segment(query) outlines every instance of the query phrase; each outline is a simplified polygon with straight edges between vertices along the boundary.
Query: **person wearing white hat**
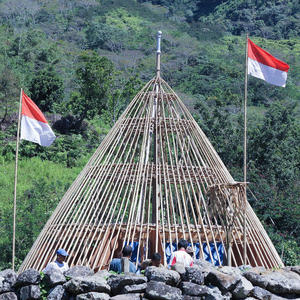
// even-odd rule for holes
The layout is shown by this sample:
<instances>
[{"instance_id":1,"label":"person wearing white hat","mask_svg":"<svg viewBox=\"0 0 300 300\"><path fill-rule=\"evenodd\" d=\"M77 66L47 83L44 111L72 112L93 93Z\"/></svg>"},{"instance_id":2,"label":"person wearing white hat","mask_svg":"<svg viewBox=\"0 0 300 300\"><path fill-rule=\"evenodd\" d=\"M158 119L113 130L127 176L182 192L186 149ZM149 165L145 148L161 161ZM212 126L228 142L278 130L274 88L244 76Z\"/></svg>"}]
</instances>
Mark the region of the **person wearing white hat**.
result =
<instances>
[{"instance_id":1,"label":"person wearing white hat","mask_svg":"<svg viewBox=\"0 0 300 300\"><path fill-rule=\"evenodd\" d=\"M53 270L57 270L63 273L69 269L69 267L67 263L65 261L67 258L69 254L63 249L58 249L56 252L57 256L56 260L54 262L50 262L43 271L45 273L51 272Z\"/></svg>"}]
</instances>

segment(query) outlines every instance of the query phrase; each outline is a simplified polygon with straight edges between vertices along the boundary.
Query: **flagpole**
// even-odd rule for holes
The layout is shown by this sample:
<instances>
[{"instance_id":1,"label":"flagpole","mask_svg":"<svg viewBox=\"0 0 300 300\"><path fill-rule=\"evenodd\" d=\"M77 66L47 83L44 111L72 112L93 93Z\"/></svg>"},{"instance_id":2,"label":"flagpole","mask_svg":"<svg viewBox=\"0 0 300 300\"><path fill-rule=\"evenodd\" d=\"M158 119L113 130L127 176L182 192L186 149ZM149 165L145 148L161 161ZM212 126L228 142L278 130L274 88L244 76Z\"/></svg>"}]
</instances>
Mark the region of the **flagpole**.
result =
<instances>
[{"instance_id":1,"label":"flagpole","mask_svg":"<svg viewBox=\"0 0 300 300\"><path fill-rule=\"evenodd\" d=\"M14 188L14 194L13 213L13 234L12 253L12 270L16 269L15 268L15 243L16 223L16 200L17 188L18 160L19 141L20 137L20 125L21 115L22 99L22 95L23 89L21 88L20 96L19 111L18 121L17 134L16 150L15 169Z\"/></svg>"},{"instance_id":2,"label":"flagpole","mask_svg":"<svg viewBox=\"0 0 300 300\"><path fill-rule=\"evenodd\" d=\"M244 242L243 240L244 246L244 250L243 255L244 265L248 264L247 263L247 241L246 237L247 233L246 219L247 197L247 98L248 76L248 34L246 34L245 63L245 76L244 97L244 182L245 186L244 199L244 218L243 223L244 228L243 232L244 236Z\"/></svg>"}]
</instances>

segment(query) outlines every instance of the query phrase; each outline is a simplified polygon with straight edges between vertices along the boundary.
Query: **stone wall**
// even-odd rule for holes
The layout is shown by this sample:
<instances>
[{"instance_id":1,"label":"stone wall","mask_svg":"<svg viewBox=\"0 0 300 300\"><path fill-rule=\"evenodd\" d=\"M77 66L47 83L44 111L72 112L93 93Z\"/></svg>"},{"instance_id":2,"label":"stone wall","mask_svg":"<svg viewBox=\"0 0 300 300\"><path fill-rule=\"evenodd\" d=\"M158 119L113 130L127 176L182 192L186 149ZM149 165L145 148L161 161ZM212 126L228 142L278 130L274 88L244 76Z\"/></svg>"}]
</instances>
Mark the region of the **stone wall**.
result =
<instances>
[{"instance_id":1,"label":"stone wall","mask_svg":"<svg viewBox=\"0 0 300 300\"><path fill-rule=\"evenodd\" d=\"M164 268L148 267L143 275L127 274L116 275L106 271L93 272L90 268L82 266L75 266L63 274L58 271L53 271L47 274L41 274L35 270L29 269L18 275L11 270L0 271L0 300L16 300L41 299L58 300L63 299L82 300L86 299L111 300L164 299L166 300L223 299L300 299L300 267L288 267L277 270L267 270L261 267L253 268L249 266L242 266L238 268L228 267L215 267L205 261L198 260L193 267L185 268L181 265L174 265L171 270Z\"/></svg>"}]
</instances>

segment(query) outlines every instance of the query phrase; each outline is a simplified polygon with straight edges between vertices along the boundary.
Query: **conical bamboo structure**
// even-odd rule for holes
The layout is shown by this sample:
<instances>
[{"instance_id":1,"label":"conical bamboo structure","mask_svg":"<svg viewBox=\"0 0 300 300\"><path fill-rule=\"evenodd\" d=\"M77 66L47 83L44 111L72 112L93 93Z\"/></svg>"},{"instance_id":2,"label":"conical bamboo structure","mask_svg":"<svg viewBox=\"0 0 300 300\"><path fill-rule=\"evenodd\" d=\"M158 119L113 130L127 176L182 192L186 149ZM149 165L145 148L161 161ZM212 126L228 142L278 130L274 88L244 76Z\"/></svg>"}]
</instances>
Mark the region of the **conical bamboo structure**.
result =
<instances>
[{"instance_id":1,"label":"conical bamboo structure","mask_svg":"<svg viewBox=\"0 0 300 300\"><path fill-rule=\"evenodd\" d=\"M66 193L30 250L19 271L31 268L42 270L48 262L54 259L56 249L64 247L70 254L68 261L69 265L87 265L94 269L107 268L110 260L117 255L125 244L138 242L136 255L142 260L149 257L153 252L161 252L166 266L166 243L175 243L182 238L187 239L193 247L198 247L200 258L206 258L220 265L231 261L234 266L245 264L269 268L283 266L282 262L259 220L246 200L244 183L236 182L232 177L209 141L181 100L166 82L160 77L160 37L158 37L157 73L134 98L105 138L82 171ZM221 247L224 251L224 260L218 251L213 254L211 249ZM205 254L204 245L209 245Z\"/></svg>"}]
</instances>

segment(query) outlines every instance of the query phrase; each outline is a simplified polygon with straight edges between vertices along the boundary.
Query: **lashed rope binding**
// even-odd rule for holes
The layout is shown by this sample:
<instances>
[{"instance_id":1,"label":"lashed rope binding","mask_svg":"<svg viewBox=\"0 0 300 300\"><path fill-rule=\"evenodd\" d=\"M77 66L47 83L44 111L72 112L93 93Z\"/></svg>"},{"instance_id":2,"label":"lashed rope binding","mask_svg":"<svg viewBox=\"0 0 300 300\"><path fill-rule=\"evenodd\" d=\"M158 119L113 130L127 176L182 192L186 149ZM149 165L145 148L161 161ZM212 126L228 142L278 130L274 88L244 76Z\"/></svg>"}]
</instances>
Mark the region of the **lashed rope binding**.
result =
<instances>
[{"instance_id":1,"label":"lashed rope binding","mask_svg":"<svg viewBox=\"0 0 300 300\"><path fill-rule=\"evenodd\" d=\"M82 171L66 193L30 250L19 271L32 267L41 271L49 261L53 259L57 248L65 248L70 255L68 262L71 265L83 264L98 269L106 268L111 258L117 255L126 243L138 242L137 255L146 260L152 252L161 252L166 265L166 243L177 242L181 237L186 239L193 245L200 245L200 257L208 256L211 260L216 259L218 264L225 264L217 251L214 259L211 249L221 245L228 262L228 251L233 265L250 264L254 266L279 267L283 264L267 234L249 204L244 201L245 185L234 180L209 141L178 96L160 76L160 40L157 54L157 73L134 98L105 138ZM243 262L243 235L244 209L246 209L247 241L247 261ZM210 245L206 255L203 249L203 244Z\"/></svg>"}]
</instances>

